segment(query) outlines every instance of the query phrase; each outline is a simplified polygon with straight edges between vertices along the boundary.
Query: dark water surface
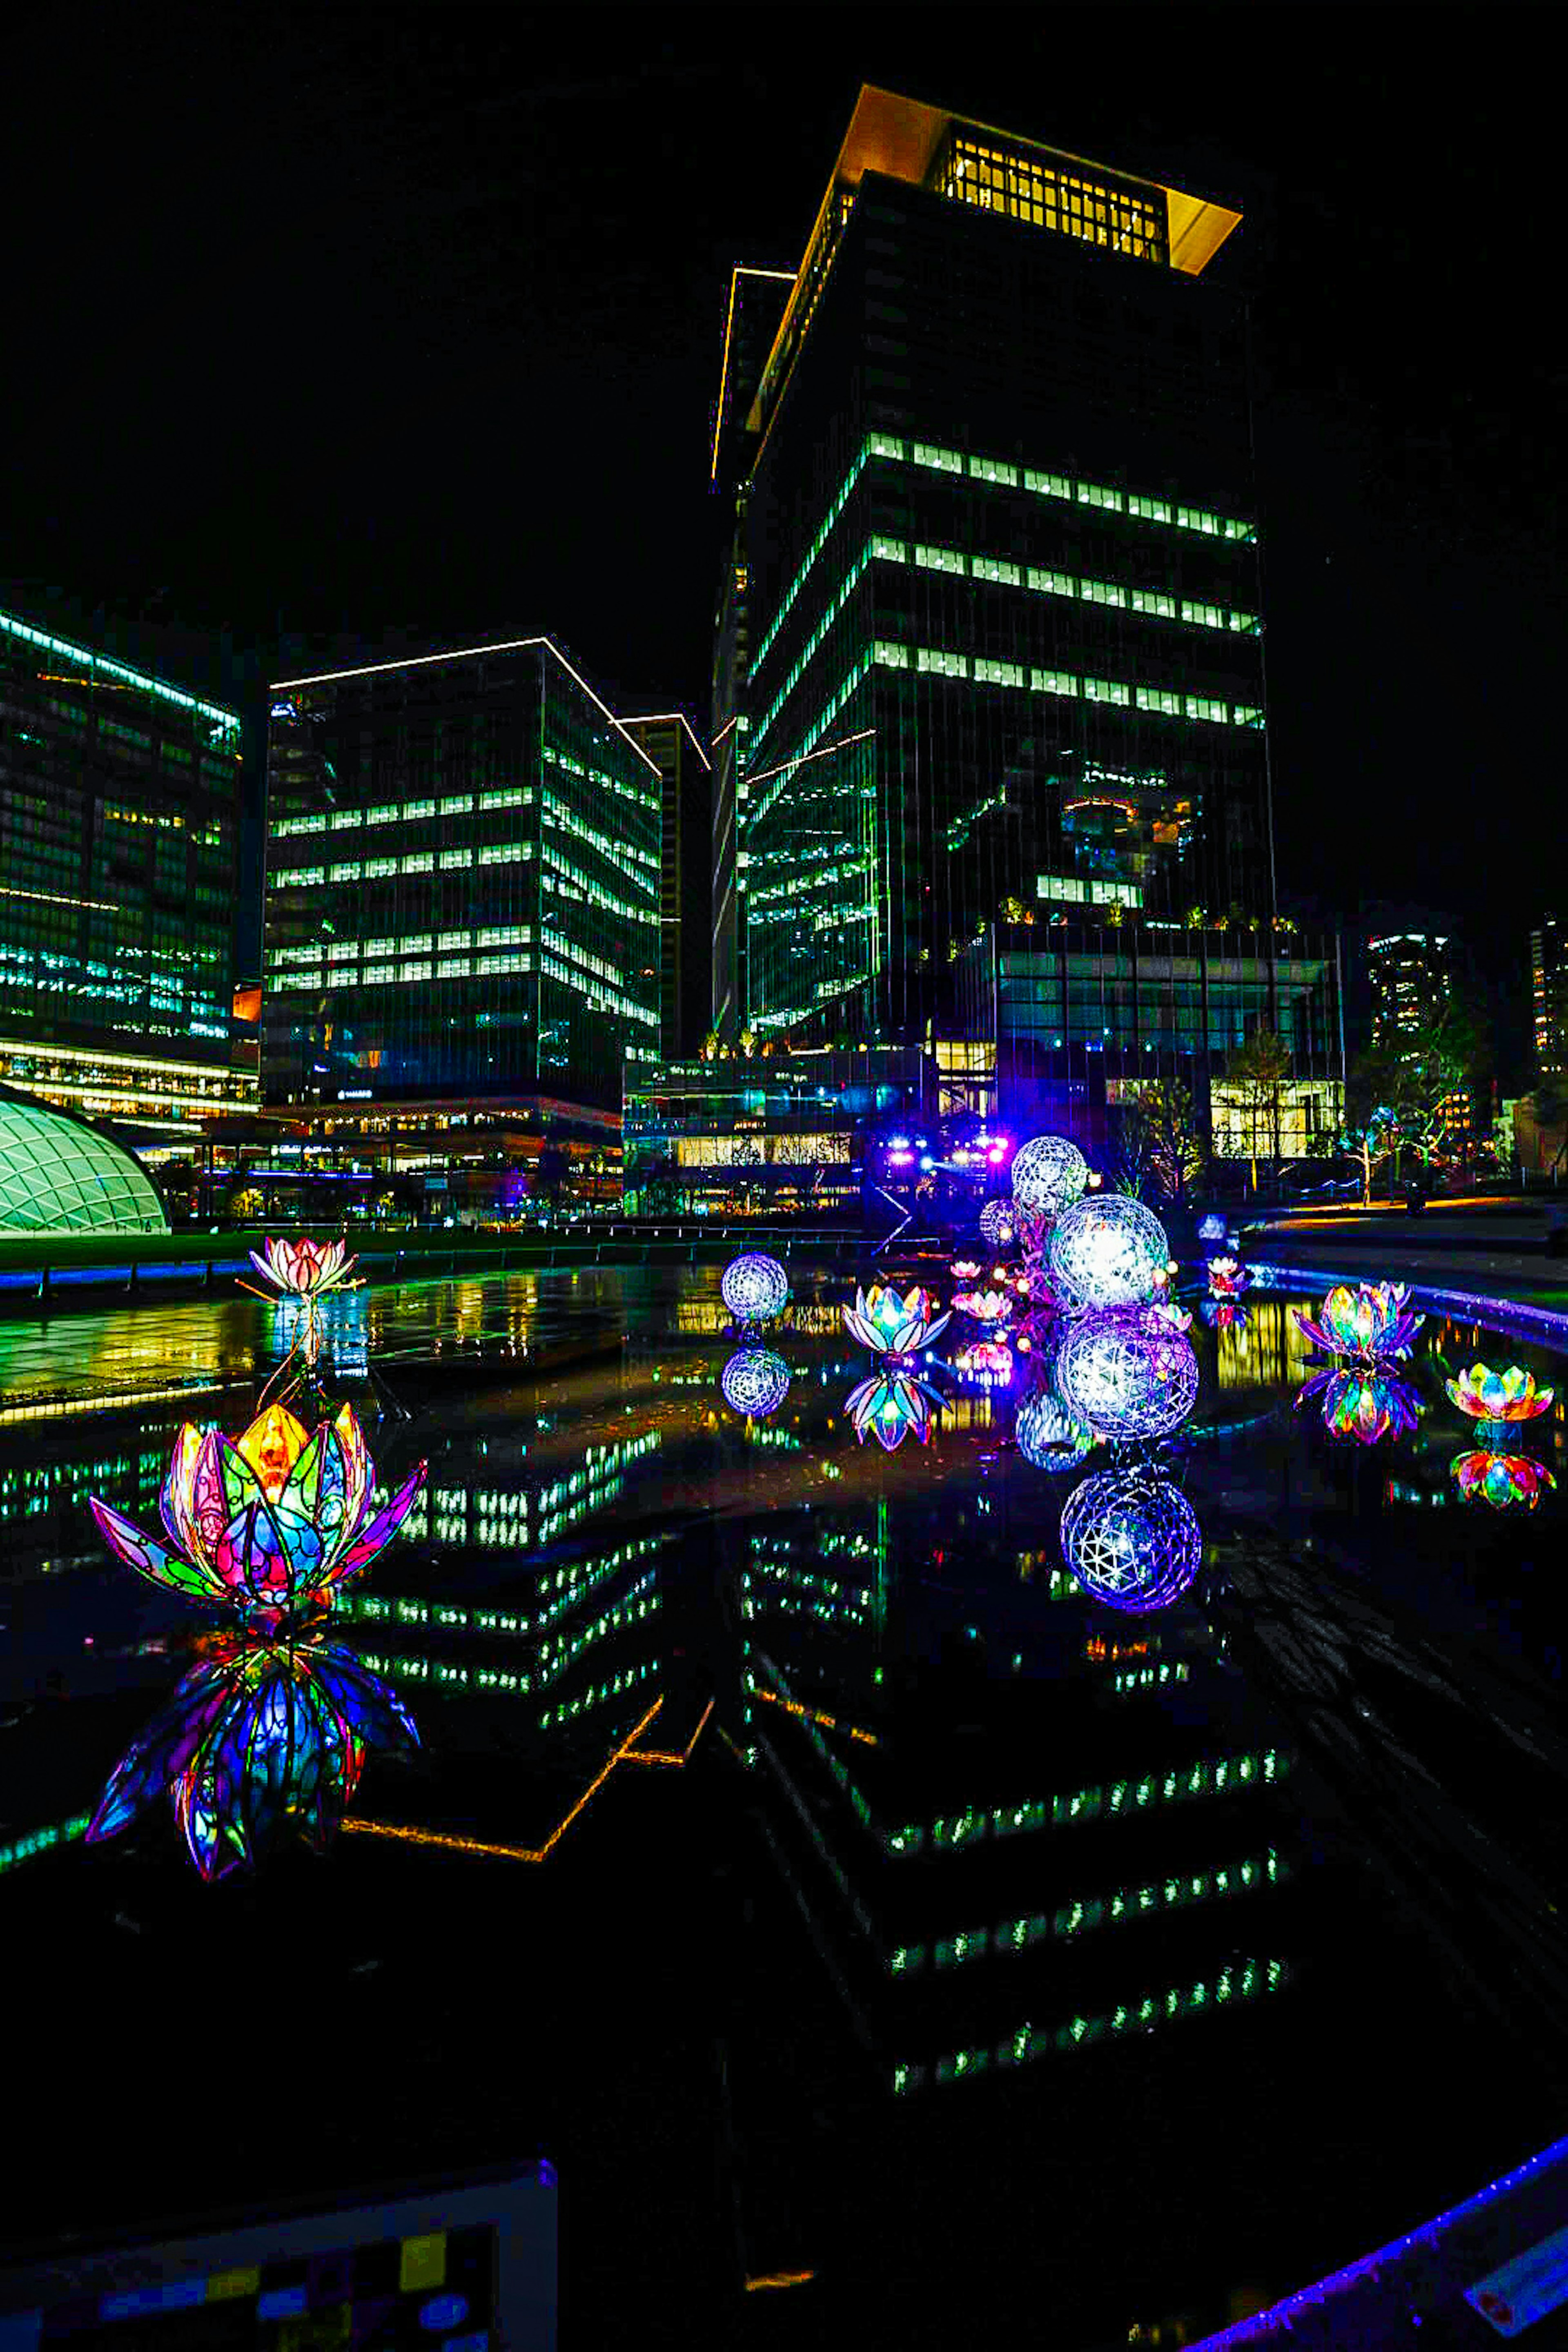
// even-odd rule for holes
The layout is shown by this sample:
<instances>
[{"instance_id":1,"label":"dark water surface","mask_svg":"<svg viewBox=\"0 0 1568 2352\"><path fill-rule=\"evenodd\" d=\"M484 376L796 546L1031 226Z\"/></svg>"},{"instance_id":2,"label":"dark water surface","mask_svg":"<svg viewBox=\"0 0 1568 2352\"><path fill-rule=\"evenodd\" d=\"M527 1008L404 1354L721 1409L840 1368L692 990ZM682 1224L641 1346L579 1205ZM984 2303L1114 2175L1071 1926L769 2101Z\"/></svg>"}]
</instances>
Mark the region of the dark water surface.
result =
<instances>
[{"instance_id":1,"label":"dark water surface","mask_svg":"<svg viewBox=\"0 0 1568 2352\"><path fill-rule=\"evenodd\" d=\"M1243 1328L1194 1328L1203 1385L1163 1463L1198 1515L1204 1570L1170 1609L1130 1616L1089 1597L1064 1566L1058 1525L1077 1478L1035 1469L1012 1444L1012 1400L936 1373L945 1404L926 1446L858 1444L843 1401L871 1366L837 1329L846 1283L801 1272L777 1346L791 1384L773 1418L747 1425L719 1391L730 1340L716 1273L560 1272L361 1292L330 1308L328 1389L354 1401L386 1483L429 1458L427 1495L353 1597L342 1631L411 1706L419 1752L371 1758L347 1832L324 1859L299 1848L214 1886L197 1879L166 1805L113 1843L80 1842L110 1769L184 1671L195 1614L106 1559L84 1504L98 1492L145 1528L184 1411L238 1433L292 1338L282 1309L212 1300L0 1323L0 1928L9 1966L10 2242L92 2232L548 2153L561 2174L565 2340L592 2343L629 2320L651 2342L782 2340L860 2316L871 2343L952 2341L952 2305L1064 2347L1106 2346L1174 2315L1219 2326L1237 2297L1291 2288L1468 2193L1564 2127L1563 1490L1506 1511L1462 1498L1449 1464L1475 1442L1442 1379L1479 1356L1560 1386L1517 1449L1561 1471L1568 1368L1537 1347L1429 1318L1408 1366L1417 1426L1367 1445L1324 1429L1285 1294L1253 1297ZM746 2296L743 2281L807 2270L809 2287Z\"/></svg>"}]
</instances>

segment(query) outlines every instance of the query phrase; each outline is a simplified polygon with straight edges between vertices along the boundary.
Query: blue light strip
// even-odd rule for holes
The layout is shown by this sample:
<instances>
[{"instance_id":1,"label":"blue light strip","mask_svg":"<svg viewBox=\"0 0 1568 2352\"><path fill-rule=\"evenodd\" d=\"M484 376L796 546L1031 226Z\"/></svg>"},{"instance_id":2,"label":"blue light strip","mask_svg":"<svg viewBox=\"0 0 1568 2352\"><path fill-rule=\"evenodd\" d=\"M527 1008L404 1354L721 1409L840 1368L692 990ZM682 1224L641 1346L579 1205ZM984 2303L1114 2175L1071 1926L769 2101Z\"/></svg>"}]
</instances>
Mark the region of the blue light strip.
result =
<instances>
[{"instance_id":1,"label":"blue light strip","mask_svg":"<svg viewBox=\"0 0 1568 2352\"><path fill-rule=\"evenodd\" d=\"M1192 2352L1222 2352L1222 2348L1254 2343L1291 2329L1294 2316L1317 2307L1416 2247L1431 2247L1445 2230L1504 2197L1521 2183L1568 2156L1568 2137L1559 2140L1452 2209L1257 2315L1201 2340Z\"/></svg>"}]
</instances>

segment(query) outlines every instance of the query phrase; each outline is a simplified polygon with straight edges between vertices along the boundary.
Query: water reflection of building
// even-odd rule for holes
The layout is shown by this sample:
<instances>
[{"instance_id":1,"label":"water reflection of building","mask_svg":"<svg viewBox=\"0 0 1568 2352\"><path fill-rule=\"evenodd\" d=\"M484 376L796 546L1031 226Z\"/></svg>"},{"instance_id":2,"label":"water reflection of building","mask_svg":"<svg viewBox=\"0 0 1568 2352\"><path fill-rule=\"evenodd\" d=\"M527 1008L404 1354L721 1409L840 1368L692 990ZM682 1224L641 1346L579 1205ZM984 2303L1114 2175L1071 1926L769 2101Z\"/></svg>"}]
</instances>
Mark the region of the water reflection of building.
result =
<instances>
[{"instance_id":1,"label":"water reflection of building","mask_svg":"<svg viewBox=\"0 0 1568 2352\"><path fill-rule=\"evenodd\" d=\"M1251 1294L1247 1300L1244 1317L1215 1332L1216 1382L1221 1391L1294 1393L1306 1379L1316 1360L1296 1322L1285 1297Z\"/></svg>"}]
</instances>

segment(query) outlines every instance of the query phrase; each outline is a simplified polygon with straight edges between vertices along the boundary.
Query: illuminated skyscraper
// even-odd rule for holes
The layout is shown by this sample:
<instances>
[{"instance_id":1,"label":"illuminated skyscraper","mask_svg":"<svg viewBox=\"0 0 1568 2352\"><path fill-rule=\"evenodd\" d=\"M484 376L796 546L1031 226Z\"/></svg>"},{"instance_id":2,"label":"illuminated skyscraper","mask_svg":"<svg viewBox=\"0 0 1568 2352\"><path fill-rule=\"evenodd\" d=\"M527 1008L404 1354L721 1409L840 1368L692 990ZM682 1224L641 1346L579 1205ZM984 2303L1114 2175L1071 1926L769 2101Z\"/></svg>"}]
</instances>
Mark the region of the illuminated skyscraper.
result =
<instances>
[{"instance_id":1,"label":"illuminated skyscraper","mask_svg":"<svg viewBox=\"0 0 1568 2352\"><path fill-rule=\"evenodd\" d=\"M984 993L994 1034L1012 1024L1036 1090L1112 1099L1163 1074L1207 1092L1210 1060L1261 1024L1285 1033L1300 1073L1327 1087L1338 1045L1332 961L1277 929L1244 304L1205 275L1240 217L1222 204L1097 166L870 88L862 90L747 421L755 438L744 524L751 630L740 835L749 1026L931 1043L968 1036L966 1003ZM952 968L979 948L984 991Z\"/></svg>"},{"instance_id":2,"label":"illuminated skyscraper","mask_svg":"<svg viewBox=\"0 0 1568 2352\"><path fill-rule=\"evenodd\" d=\"M711 795L710 761L689 721L679 712L624 719L625 730L658 766L663 782L662 802L659 984L662 1055L668 1060L698 1051L710 1026L711 960Z\"/></svg>"},{"instance_id":3,"label":"illuminated skyscraper","mask_svg":"<svg viewBox=\"0 0 1568 2352\"><path fill-rule=\"evenodd\" d=\"M539 638L285 681L273 688L269 743L263 1077L268 1102L278 1106L473 1101L541 1095L619 1106L623 1075L658 1059L661 782L658 769L549 640Z\"/></svg>"},{"instance_id":4,"label":"illuminated skyscraper","mask_svg":"<svg viewBox=\"0 0 1568 2352\"><path fill-rule=\"evenodd\" d=\"M1372 1003L1372 1041L1375 1047L1397 1048L1403 1041L1440 1017L1452 1002L1455 973L1454 942L1447 937L1423 932L1403 932L1372 937L1367 941L1368 973Z\"/></svg>"},{"instance_id":5,"label":"illuminated skyscraper","mask_svg":"<svg viewBox=\"0 0 1568 2352\"><path fill-rule=\"evenodd\" d=\"M1537 1076L1559 1077L1568 1074L1568 953L1555 916L1547 914L1531 935L1532 1043Z\"/></svg>"},{"instance_id":6,"label":"illuminated skyscraper","mask_svg":"<svg viewBox=\"0 0 1568 2352\"><path fill-rule=\"evenodd\" d=\"M238 716L149 674L5 613L0 618L0 1080L68 1109L164 1132L214 1112L253 1106L256 1070L240 1067L230 1046L243 729Z\"/></svg>"}]
</instances>

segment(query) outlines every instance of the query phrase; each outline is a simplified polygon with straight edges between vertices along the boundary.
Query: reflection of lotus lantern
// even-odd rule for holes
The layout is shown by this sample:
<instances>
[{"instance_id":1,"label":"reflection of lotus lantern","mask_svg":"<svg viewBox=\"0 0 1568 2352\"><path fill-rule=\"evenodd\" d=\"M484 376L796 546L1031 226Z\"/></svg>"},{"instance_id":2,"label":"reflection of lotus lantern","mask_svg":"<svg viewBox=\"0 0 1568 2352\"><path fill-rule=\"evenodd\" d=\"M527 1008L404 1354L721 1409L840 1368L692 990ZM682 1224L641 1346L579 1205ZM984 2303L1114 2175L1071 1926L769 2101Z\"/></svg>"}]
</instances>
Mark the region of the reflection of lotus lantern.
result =
<instances>
[{"instance_id":1,"label":"reflection of lotus lantern","mask_svg":"<svg viewBox=\"0 0 1568 2352\"><path fill-rule=\"evenodd\" d=\"M312 1300L345 1285L358 1259L348 1255L346 1242L341 1238L320 1244L308 1239L266 1239L262 1253L249 1252L250 1261L262 1278L280 1293Z\"/></svg>"},{"instance_id":2,"label":"reflection of lotus lantern","mask_svg":"<svg viewBox=\"0 0 1568 2352\"><path fill-rule=\"evenodd\" d=\"M947 1325L949 1315L934 1316L934 1300L917 1284L901 1296L894 1286L873 1285L869 1291L857 1293L855 1307L842 1308L844 1325L853 1339L877 1354L902 1356L924 1349Z\"/></svg>"},{"instance_id":3,"label":"reflection of lotus lantern","mask_svg":"<svg viewBox=\"0 0 1568 2352\"><path fill-rule=\"evenodd\" d=\"M783 1313L789 1296L788 1277L783 1266L773 1258L763 1253L748 1252L737 1256L725 1267L721 1282L721 1298L737 1323L747 1324L771 1321Z\"/></svg>"},{"instance_id":4,"label":"reflection of lotus lantern","mask_svg":"<svg viewBox=\"0 0 1568 2352\"><path fill-rule=\"evenodd\" d=\"M257 1643L232 1633L212 1638L203 1657L116 1769L86 1834L90 1843L116 1834L153 1798L167 1790L196 1868L209 1881L257 1861L289 1831L304 1835L319 1851L330 1842L353 1793L370 1748L417 1746L417 1732L401 1699L349 1651L331 1643Z\"/></svg>"},{"instance_id":5,"label":"reflection of lotus lantern","mask_svg":"<svg viewBox=\"0 0 1568 2352\"><path fill-rule=\"evenodd\" d=\"M1533 1375L1515 1365L1500 1373L1492 1371L1484 1363L1479 1362L1445 1383L1448 1396L1462 1412L1480 1422L1520 1423L1547 1412L1553 1400L1554 1391L1550 1387L1538 1391Z\"/></svg>"},{"instance_id":6,"label":"reflection of lotus lantern","mask_svg":"<svg viewBox=\"0 0 1568 2352\"><path fill-rule=\"evenodd\" d=\"M1325 1298L1316 1319L1296 1307L1290 1313L1307 1340L1325 1353L1369 1361L1407 1354L1413 1339L1426 1318L1409 1306L1409 1287L1396 1283L1335 1285Z\"/></svg>"},{"instance_id":7,"label":"reflection of lotus lantern","mask_svg":"<svg viewBox=\"0 0 1568 2352\"><path fill-rule=\"evenodd\" d=\"M1051 1238L1050 1261L1054 1280L1069 1297L1090 1307L1109 1310L1136 1306L1148 1300L1165 1279L1170 1247L1163 1226L1144 1203L1121 1194L1097 1194L1079 1201L1059 1217Z\"/></svg>"},{"instance_id":8,"label":"reflection of lotus lantern","mask_svg":"<svg viewBox=\"0 0 1568 2352\"><path fill-rule=\"evenodd\" d=\"M952 1360L952 1367L954 1371L993 1385L1004 1383L1011 1378L1014 1369L1014 1357L1011 1349L1005 1342L980 1338L958 1352Z\"/></svg>"},{"instance_id":9,"label":"reflection of lotus lantern","mask_svg":"<svg viewBox=\"0 0 1568 2352\"><path fill-rule=\"evenodd\" d=\"M1019 1453L1034 1466L1057 1475L1075 1467L1084 1459L1095 1442L1092 1431L1074 1420L1056 1396L1041 1391L1026 1399L1019 1407L1015 1421L1015 1436Z\"/></svg>"},{"instance_id":10,"label":"reflection of lotus lantern","mask_svg":"<svg viewBox=\"0 0 1568 2352\"><path fill-rule=\"evenodd\" d=\"M773 1350L754 1347L740 1349L729 1358L721 1373L721 1389L731 1410L748 1418L762 1419L773 1413L783 1402L789 1385L789 1367L784 1359Z\"/></svg>"},{"instance_id":11,"label":"reflection of lotus lantern","mask_svg":"<svg viewBox=\"0 0 1568 2352\"><path fill-rule=\"evenodd\" d=\"M1198 1365L1189 1339L1157 1309L1092 1316L1069 1331L1057 1357L1055 1381L1068 1414L1110 1439L1123 1440L1158 1437L1173 1429L1191 1412L1198 1388Z\"/></svg>"},{"instance_id":12,"label":"reflection of lotus lantern","mask_svg":"<svg viewBox=\"0 0 1568 2352\"><path fill-rule=\"evenodd\" d=\"M993 1249L1005 1250L1011 1247L1016 1236L1016 1222L1011 1202L997 1199L987 1202L982 1208L978 1221L981 1235Z\"/></svg>"},{"instance_id":13,"label":"reflection of lotus lantern","mask_svg":"<svg viewBox=\"0 0 1568 2352\"><path fill-rule=\"evenodd\" d=\"M1202 1540L1196 1516L1184 1495L1169 1480L1143 1467L1104 1470L1085 1479L1069 1496L1061 1519L1061 1548L1068 1567L1088 1592L1112 1608L1129 1612L1150 1612L1171 1605L1193 1581L1201 1564Z\"/></svg>"},{"instance_id":14,"label":"reflection of lotus lantern","mask_svg":"<svg viewBox=\"0 0 1568 2352\"><path fill-rule=\"evenodd\" d=\"M1556 1483L1546 1465L1528 1456L1494 1452L1483 1447L1457 1455L1450 1465L1464 1499L1483 1501L1493 1508L1536 1507L1542 1493Z\"/></svg>"},{"instance_id":15,"label":"reflection of lotus lantern","mask_svg":"<svg viewBox=\"0 0 1568 2352\"><path fill-rule=\"evenodd\" d=\"M335 1589L359 1574L385 1546L408 1511L426 1475L423 1462L381 1512L369 1514L374 1467L352 1405L311 1433L280 1404L261 1412L235 1444L215 1426L184 1425L178 1435L160 1501L168 1545L146 1535L100 1498L89 1498L100 1530L119 1558L151 1580L197 1601L221 1602L275 1625L329 1604Z\"/></svg>"},{"instance_id":16,"label":"reflection of lotus lantern","mask_svg":"<svg viewBox=\"0 0 1568 2352\"><path fill-rule=\"evenodd\" d=\"M922 1444L929 1437L932 1413L942 1400L928 1384L897 1362L888 1362L851 1391L845 1403L858 1441L864 1443L868 1433L874 1434L885 1450L893 1451L911 1433Z\"/></svg>"},{"instance_id":17,"label":"reflection of lotus lantern","mask_svg":"<svg viewBox=\"0 0 1568 2352\"><path fill-rule=\"evenodd\" d=\"M1372 1446L1389 1435L1400 1439L1416 1429L1420 1409L1415 1387L1383 1366L1345 1367L1335 1365L1308 1379L1296 1400L1299 1407L1311 1398L1321 1398L1323 1423L1331 1433Z\"/></svg>"},{"instance_id":18,"label":"reflection of lotus lantern","mask_svg":"<svg viewBox=\"0 0 1568 2352\"><path fill-rule=\"evenodd\" d=\"M1080 1150L1068 1138L1058 1135L1044 1135L1026 1141L1019 1149L1012 1163L1011 1177L1015 1202L1025 1213L1042 1219L1056 1217L1083 1194L1088 1181L1088 1166Z\"/></svg>"}]
</instances>

